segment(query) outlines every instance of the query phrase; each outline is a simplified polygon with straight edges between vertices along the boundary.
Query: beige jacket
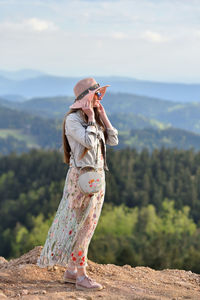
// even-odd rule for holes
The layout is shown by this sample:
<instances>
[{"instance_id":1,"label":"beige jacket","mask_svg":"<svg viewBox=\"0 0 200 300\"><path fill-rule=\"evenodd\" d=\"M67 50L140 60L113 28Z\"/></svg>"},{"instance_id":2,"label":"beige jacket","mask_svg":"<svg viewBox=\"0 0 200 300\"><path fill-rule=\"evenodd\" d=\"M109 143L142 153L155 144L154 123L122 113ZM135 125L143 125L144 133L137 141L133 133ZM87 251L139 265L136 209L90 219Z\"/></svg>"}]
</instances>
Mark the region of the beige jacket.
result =
<instances>
[{"instance_id":1,"label":"beige jacket","mask_svg":"<svg viewBox=\"0 0 200 300\"><path fill-rule=\"evenodd\" d=\"M87 124L84 120L82 116L81 110L79 110L74 113L69 114L66 118L65 127L65 135L66 135L72 151L70 159L70 165L75 166L73 155L74 154L75 161L77 166L80 167L90 166L97 167L102 167L102 162L98 159L97 165L95 162L97 151L97 145L99 142L98 135L102 141L104 149L104 162L103 169L109 171L106 160L106 144L113 146L118 145L118 130L115 128L111 129L107 128L108 137L105 142L105 140L103 132L97 123L97 128L93 126L87 126ZM89 149L83 158L79 159L80 155L82 154L85 147ZM99 146L99 152L100 150L100 144Z\"/></svg>"}]
</instances>

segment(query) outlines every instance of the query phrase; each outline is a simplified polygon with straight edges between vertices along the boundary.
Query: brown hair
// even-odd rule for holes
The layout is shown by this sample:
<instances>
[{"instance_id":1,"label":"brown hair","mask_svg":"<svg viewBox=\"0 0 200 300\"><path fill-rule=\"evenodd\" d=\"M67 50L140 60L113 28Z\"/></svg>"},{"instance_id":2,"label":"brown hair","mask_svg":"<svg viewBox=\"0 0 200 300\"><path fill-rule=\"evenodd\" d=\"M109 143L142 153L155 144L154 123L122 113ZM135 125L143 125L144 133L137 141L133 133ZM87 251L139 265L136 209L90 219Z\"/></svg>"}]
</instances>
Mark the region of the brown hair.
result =
<instances>
[{"instance_id":1,"label":"brown hair","mask_svg":"<svg viewBox=\"0 0 200 300\"><path fill-rule=\"evenodd\" d=\"M64 160L63 158L64 163L69 164L70 158L70 154L71 148L68 141L67 137L65 133L65 124L66 116L79 110L80 109L70 109L65 115L63 122L62 131L62 142L64 153ZM97 107L92 108L94 109L95 119L97 123L101 126L104 134L105 140L107 139L107 134L105 126L102 120L101 119L97 109ZM89 149L85 147L85 148L79 159L82 159ZM88 122L88 116L81 110L83 113L83 117L86 122Z\"/></svg>"}]
</instances>

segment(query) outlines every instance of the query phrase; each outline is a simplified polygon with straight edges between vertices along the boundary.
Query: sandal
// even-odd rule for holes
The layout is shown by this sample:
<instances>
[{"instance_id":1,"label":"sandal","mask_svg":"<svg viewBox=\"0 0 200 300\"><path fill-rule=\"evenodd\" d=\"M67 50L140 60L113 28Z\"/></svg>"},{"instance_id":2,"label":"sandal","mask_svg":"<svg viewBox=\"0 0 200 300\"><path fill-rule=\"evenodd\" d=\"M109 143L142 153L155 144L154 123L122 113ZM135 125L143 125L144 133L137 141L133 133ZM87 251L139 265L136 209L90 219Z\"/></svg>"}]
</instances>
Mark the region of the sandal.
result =
<instances>
[{"instance_id":1,"label":"sandal","mask_svg":"<svg viewBox=\"0 0 200 300\"><path fill-rule=\"evenodd\" d=\"M84 276L77 276L76 281L76 289L81 290L99 290L103 289L103 286L100 284L96 282L86 275L82 275Z\"/></svg>"},{"instance_id":2,"label":"sandal","mask_svg":"<svg viewBox=\"0 0 200 300\"><path fill-rule=\"evenodd\" d=\"M66 270L63 277L63 282L70 283L76 283L76 281L77 271Z\"/></svg>"}]
</instances>

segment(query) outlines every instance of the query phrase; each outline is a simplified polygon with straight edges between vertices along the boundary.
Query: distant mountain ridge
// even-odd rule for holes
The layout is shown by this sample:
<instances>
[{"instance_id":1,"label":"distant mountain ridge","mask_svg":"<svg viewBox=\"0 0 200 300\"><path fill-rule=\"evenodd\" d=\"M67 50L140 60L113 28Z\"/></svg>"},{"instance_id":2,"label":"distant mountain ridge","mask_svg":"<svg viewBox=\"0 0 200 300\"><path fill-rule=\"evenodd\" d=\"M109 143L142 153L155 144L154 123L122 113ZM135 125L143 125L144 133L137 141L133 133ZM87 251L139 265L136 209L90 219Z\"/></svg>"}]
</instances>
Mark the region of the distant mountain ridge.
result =
<instances>
[{"instance_id":1,"label":"distant mountain ridge","mask_svg":"<svg viewBox=\"0 0 200 300\"><path fill-rule=\"evenodd\" d=\"M45 73L47 72L42 72L37 70L27 69L21 69L23 70L9 71L0 70L0 76L6 77L7 79L16 80L24 80L30 78L38 77L39 76L47 74Z\"/></svg>"},{"instance_id":2,"label":"distant mountain ridge","mask_svg":"<svg viewBox=\"0 0 200 300\"><path fill-rule=\"evenodd\" d=\"M7 154L11 151L27 151L32 148L61 149L62 143L61 135L62 124L61 119L43 118L42 115L38 116L34 116L29 112L21 111L5 107L0 105L0 154ZM141 115L136 115L130 112L126 116L122 113L112 114L109 117L112 124L119 130L119 143L116 147L116 149L122 149L128 146L131 148L136 148L139 152L145 147L149 149L150 153L154 148L159 148L163 147L170 148L175 147L181 149L187 149L194 148L194 150L199 151L200 149L200 134L165 125L163 123L153 119L149 119Z\"/></svg>"},{"instance_id":3,"label":"distant mountain ridge","mask_svg":"<svg viewBox=\"0 0 200 300\"><path fill-rule=\"evenodd\" d=\"M119 130L124 131L132 129L153 128L157 128L162 129L170 127L178 128L199 134L200 134L200 103L185 103L175 102L149 97L130 94L120 93L115 94L108 92L103 99L102 103L113 125L117 127ZM15 109L19 111L23 111L43 118L62 119L67 111L69 110L69 106L73 103L75 97L47 97L45 98L33 98L29 100L18 103L4 100L4 99L0 98L0 105L9 108Z\"/></svg>"},{"instance_id":4,"label":"distant mountain ridge","mask_svg":"<svg viewBox=\"0 0 200 300\"><path fill-rule=\"evenodd\" d=\"M39 97L66 96L73 96L73 88L78 80L82 79L82 77L70 77L49 75L39 71L33 70L25 70L10 72L0 70L0 96L7 94L11 95L12 94L20 95L26 98ZM184 102L199 102L200 88L200 84L170 83L141 80L127 77L109 76L94 76L97 81L102 85L108 84L112 85L108 89L109 92L114 93L119 93L117 92L135 94L175 101Z\"/></svg>"}]
</instances>

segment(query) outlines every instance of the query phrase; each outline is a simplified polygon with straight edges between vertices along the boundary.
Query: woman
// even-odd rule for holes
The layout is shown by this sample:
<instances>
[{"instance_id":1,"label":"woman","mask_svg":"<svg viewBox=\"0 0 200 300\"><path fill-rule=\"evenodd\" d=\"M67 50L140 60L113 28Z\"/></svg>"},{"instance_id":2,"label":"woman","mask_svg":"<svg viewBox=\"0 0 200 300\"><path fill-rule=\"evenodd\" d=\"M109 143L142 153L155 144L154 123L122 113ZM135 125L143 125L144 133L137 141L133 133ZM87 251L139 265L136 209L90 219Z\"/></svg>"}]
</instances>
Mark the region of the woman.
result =
<instances>
[{"instance_id":1,"label":"woman","mask_svg":"<svg viewBox=\"0 0 200 300\"><path fill-rule=\"evenodd\" d=\"M68 113L66 115L63 122L63 138L64 162L70 165L67 174L62 198L52 224L48 232L46 241L37 262L37 266L44 267L56 264L67 267L63 278L65 282L75 283L77 289L99 290L103 288L102 285L92 280L86 273L88 247L98 222L104 200L105 190L105 170L109 171L106 161L106 143L113 146L118 144L118 130L112 126L100 101L103 97L109 84L102 87L92 78L86 78L81 80L75 85L74 90L76 98ZM78 185L78 175L94 166L98 167L98 171L101 175L103 182L103 187L99 192L88 196L82 193Z\"/></svg>"}]
</instances>

